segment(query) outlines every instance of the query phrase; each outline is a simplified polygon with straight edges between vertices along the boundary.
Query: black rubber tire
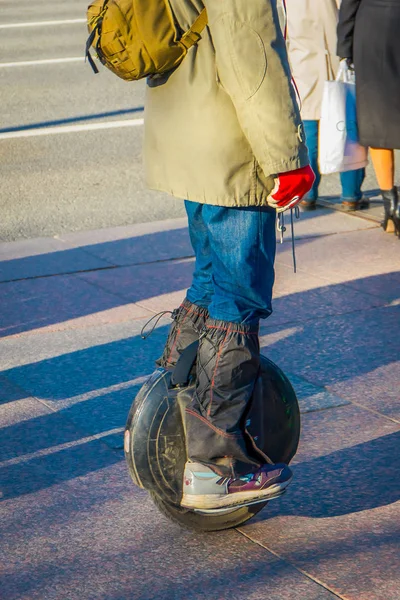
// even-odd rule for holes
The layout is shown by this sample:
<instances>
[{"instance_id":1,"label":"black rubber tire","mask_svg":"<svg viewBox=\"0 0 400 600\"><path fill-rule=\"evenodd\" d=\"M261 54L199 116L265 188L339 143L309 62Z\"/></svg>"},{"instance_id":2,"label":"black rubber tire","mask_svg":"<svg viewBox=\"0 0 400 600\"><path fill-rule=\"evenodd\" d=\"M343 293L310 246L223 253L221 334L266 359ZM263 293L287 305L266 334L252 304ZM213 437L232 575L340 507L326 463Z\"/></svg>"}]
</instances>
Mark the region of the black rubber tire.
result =
<instances>
[{"instance_id":1,"label":"black rubber tire","mask_svg":"<svg viewBox=\"0 0 400 600\"><path fill-rule=\"evenodd\" d=\"M226 514L214 515L208 515L202 514L165 502L154 492L149 492L152 500L162 514L181 527L192 531L205 532L211 532L223 530L240 526L253 517L264 508L267 502L263 502L246 507L242 507L234 510Z\"/></svg>"},{"instance_id":2,"label":"black rubber tire","mask_svg":"<svg viewBox=\"0 0 400 600\"><path fill-rule=\"evenodd\" d=\"M170 387L170 373L160 369L149 378L136 397L129 414L125 434L125 455L131 476L135 484L147 490L154 503L161 512L172 521L187 529L202 532L212 532L240 526L262 510L268 501L234 509L229 512L212 515L189 510L179 506L182 492L182 478L186 455L184 441L185 437L182 414L193 394L194 384L175 389ZM296 453L300 432L300 415L296 395L288 379L276 365L262 356L262 376L259 382L264 382L259 391L259 397L263 399L267 389L268 409L264 416L267 435L263 442L263 451L275 462L285 462L287 465Z\"/></svg>"}]
</instances>

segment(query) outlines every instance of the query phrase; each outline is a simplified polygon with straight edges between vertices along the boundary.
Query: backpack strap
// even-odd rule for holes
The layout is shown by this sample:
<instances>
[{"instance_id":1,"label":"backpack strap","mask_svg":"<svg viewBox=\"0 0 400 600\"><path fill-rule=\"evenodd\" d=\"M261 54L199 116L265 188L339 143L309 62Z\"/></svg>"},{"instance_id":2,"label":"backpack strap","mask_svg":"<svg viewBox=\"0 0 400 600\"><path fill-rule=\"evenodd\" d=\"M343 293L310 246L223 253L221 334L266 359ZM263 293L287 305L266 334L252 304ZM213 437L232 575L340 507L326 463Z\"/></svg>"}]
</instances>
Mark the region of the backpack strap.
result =
<instances>
[{"instance_id":1,"label":"backpack strap","mask_svg":"<svg viewBox=\"0 0 400 600\"><path fill-rule=\"evenodd\" d=\"M194 45L198 43L201 38L201 34L203 30L204 30L208 23L208 16L205 7L201 12L188 31L187 30L179 41L187 50Z\"/></svg>"},{"instance_id":2,"label":"backpack strap","mask_svg":"<svg viewBox=\"0 0 400 600\"><path fill-rule=\"evenodd\" d=\"M85 56L85 63L87 59L93 70L95 74L100 73L90 53L90 49L93 44L97 35L97 44L99 44L100 37L103 18L106 11L109 0L104 0L103 4L99 13L90 19L89 24L90 35L89 36L86 43Z\"/></svg>"}]
</instances>

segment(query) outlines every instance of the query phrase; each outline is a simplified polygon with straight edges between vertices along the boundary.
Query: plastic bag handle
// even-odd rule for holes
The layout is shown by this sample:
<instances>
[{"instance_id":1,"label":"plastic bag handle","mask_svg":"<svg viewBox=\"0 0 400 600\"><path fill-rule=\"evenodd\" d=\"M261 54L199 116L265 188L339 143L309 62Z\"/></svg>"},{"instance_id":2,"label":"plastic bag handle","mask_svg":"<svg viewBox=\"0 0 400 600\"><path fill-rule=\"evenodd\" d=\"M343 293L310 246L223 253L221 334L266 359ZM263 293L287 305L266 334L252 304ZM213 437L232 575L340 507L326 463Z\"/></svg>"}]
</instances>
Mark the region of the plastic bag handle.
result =
<instances>
[{"instance_id":1,"label":"plastic bag handle","mask_svg":"<svg viewBox=\"0 0 400 600\"><path fill-rule=\"evenodd\" d=\"M336 78L336 81L342 81L346 83L353 83L355 82L355 78L354 71L350 69L347 63L347 59L342 59L339 64L339 67Z\"/></svg>"}]
</instances>

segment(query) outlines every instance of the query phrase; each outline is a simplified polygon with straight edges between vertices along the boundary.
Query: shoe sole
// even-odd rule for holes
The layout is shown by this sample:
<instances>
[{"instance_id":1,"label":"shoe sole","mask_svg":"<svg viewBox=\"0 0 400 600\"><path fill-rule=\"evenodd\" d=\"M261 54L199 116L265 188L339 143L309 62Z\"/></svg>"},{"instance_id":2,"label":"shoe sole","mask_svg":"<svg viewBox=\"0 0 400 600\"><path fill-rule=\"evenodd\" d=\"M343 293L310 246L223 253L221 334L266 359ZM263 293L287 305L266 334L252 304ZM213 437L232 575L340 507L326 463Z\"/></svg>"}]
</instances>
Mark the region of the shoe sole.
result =
<instances>
[{"instance_id":1,"label":"shoe sole","mask_svg":"<svg viewBox=\"0 0 400 600\"><path fill-rule=\"evenodd\" d=\"M272 485L265 490L261 490L258 494L254 491L250 492L238 492L230 495L226 494L221 495L213 494L201 495L183 494L181 507L196 510L208 510L226 508L237 508L244 505L265 501L279 497L290 483L293 477L284 482Z\"/></svg>"},{"instance_id":2,"label":"shoe sole","mask_svg":"<svg viewBox=\"0 0 400 600\"><path fill-rule=\"evenodd\" d=\"M278 498L285 494L286 488L281 490L273 495L268 497L267 499L263 498L245 502L232 506L222 508L206 509L193 509L194 512L198 514L209 515L229 514L239 509L240 508L247 507L262 503L269 502L274 499Z\"/></svg>"}]
</instances>

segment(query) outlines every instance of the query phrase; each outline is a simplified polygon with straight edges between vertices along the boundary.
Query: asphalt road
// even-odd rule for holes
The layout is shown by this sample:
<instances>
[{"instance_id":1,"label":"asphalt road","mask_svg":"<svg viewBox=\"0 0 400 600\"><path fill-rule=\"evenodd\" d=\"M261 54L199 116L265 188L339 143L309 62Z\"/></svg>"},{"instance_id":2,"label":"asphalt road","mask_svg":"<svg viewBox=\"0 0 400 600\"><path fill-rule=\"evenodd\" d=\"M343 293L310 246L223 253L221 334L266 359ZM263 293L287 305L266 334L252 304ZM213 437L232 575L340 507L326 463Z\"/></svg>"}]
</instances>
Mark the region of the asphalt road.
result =
<instances>
[{"instance_id":1,"label":"asphalt road","mask_svg":"<svg viewBox=\"0 0 400 600\"><path fill-rule=\"evenodd\" d=\"M62 23L67 20L84 19L88 0L70 0L66 2L20 0L11 2L0 0L1 17L0 82L2 93L2 107L0 117L0 158L1 202L0 239L5 240L55 235L62 232L91 229L184 216L182 201L145 189L141 158L142 126L115 127L116 122L143 119L144 82L128 83L118 79L103 68L96 77L89 66L82 61L87 34L85 22ZM111 128L88 130L86 126L109 124ZM60 58L74 60L41 64L36 61L53 61ZM53 126L51 134L42 135L50 122ZM48 21L62 21L53 24L39 24ZM4 26L19 23L18 28ZM65 134L66 125L72 130Z\"/></svg>"},{"instance_id":2,"label":"asphalt road","mask_svg":"<svg viewBox=\"0 0 400 600\"><path fill-rule=\"evenodd\" d=\"M126 83L102 68L99 75L94 75L89 65L82 61L87 34L85 17L88 0L71 0L67 2L43 0L0 0L0 84L2 91L2 103L0 117L0 175L1 179L0 222L0 240L50 236L65 232L94 229L184 216L183 202L163 194L146 190L144 185L141 152L143 125L123 123L130 126L118 127L120 121L133 122L143 118L145 82ZM324 179L321 194L339 194L338 176L332 176ZM376 182L370 168L365 189L377 188Z\"/></svg>"}]
</instances>

